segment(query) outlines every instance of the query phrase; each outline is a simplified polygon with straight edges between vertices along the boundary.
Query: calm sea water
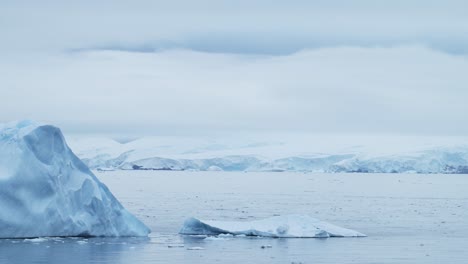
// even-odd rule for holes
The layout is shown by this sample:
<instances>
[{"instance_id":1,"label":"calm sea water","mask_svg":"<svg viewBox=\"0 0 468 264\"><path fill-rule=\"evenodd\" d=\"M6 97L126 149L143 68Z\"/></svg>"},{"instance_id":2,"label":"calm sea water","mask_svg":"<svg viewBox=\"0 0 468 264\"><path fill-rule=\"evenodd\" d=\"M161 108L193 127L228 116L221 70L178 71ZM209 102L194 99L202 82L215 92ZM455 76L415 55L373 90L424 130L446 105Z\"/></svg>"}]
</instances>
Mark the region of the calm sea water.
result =
<instances>
[{"instance_id":1,"label":"calm sea water","mask_svg":"<svg viewBox=\"0 0 468 264\"><path fill-rule=\"evenodd\" d=\"M468 175L359 174L252 173L209 172L129 171L95 173L111 190L123 205L148 225L154 231L148 238L96 239L71 239L50 238L43 241L13 240L0 240L0 263L468 263ZM366 238L292 239L236 238L220 240L179 236L177 232L186 218L192 216L208 219L248 221L277 215L294 213L308 214L320 219L367 234ZM261 248L271 244L271 248Z\"/></svg>"}]
</instances>

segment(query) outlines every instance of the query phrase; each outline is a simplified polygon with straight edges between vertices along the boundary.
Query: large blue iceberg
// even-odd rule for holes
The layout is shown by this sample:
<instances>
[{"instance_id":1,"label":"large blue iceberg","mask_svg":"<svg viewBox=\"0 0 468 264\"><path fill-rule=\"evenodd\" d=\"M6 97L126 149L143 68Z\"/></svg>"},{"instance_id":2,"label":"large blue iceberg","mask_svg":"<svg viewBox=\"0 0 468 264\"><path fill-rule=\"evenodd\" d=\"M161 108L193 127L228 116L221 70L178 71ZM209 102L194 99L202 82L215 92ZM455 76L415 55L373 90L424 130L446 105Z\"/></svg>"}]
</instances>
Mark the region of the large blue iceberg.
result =
<instances>
[{"instance_id":1,"label":"large blue iceberg","mask_svg":"<svg viewBox=\"0 0 468 264\"><path fill-rule=\"evenodd\" d=\"M51 236L147 236L150 231L145 225L123 207L104 184L100 182L80 159L75 156L66 143L60 129L49 125L40 125L27 121L12 123L0 124L0 238L21 238Z\"/></svg>"}]
</instances>

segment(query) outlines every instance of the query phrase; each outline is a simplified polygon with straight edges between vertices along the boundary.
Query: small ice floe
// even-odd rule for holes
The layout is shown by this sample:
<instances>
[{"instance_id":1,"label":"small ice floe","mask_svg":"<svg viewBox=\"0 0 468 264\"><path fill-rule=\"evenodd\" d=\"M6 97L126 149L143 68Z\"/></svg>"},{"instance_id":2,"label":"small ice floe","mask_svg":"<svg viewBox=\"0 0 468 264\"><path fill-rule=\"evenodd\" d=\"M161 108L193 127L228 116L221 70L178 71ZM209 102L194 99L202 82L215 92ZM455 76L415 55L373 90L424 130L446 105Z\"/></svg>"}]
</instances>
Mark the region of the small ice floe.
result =
<instances>
[{"instance_id":1,"label":"small ice floe","mask_svg":"<svg viewBox=\"0 0 468 264\"><path fill-rule=\"evenodd\" d=\"M219 236L209 236L204 239L206 241L219 241L230 240L229 237ZM233 237L232 235L231 237Z\"/></svg>"},{"instance_id":2,"label":"small ice floe","mask_svg":"<svg viewBox=\"0 0 468 264\"><path fill-rule=\"evenodd\" d=\"M31 239L26 239L22 240L25 242L34 243L40 243L48 241L48 239L46 238L33 238Z\"/></svg>"},{"instance_id":3,"label":"small ice floe","mask_svg":"<svg viewBox=\"0 0 468 264\"><path fill-rule=\"evenodd\" d=\"M207 237L208 237L208 235L200 234L194 234L189 237L203 239Z\"/></svg>"},{"instance_id":4,"label":"small ice floe","mask_svg":"<svg viewBox=\"0 0 468 264\"><path fill-rule=\"evenodd\" d=\"M86 240L79 240L75 243L77 243L81 245L87 244L89 242Z\"/></svg>"},{"instance_id":5,"label":"small ice floe","mask_svg":"<svg viewBox=\"0 0 468 264\"><path fill-rule=\"evenodd\" d=\"M204 248L202 247L188 247L187 250L204 250Z\"/></svg>"},{"instance_id":6,"label":"small ice floe","mask_svg":"<svg viewBox=\"0 0 468 264\"><path fill-rule=\"evenodd\" d=\"M235 236L231 234L220 234L216 237L225 238L232 238ZM243 235L238 235L241 236L245 236Z\"/></svg>"},{"instance_id":7,"label":"small ice floe","mask_svg":"<svg viewBox=\"0 0 468 264\"><path fill-rule=\"evenodd\" d=\"M221 234L255 236L279 238L317 238L340 237L365 237L366 235L353 230L340 227L311 217L307 215L286 215L284 216L277 216L267 219L251 221L207 221L194 218L187 219L184 224L179 233L185 235L200 235L217 236Z\"/></svg>"},{"instance_id":8,"label":"small ice floe","mask_svg":"<svg viewBox=\"0 0 468 264\"><path fill-rule=\"evenodd\" d=\"M171 248L184 248L184 245L169 245L166 247Z\"/></svg>"}]
</instances>

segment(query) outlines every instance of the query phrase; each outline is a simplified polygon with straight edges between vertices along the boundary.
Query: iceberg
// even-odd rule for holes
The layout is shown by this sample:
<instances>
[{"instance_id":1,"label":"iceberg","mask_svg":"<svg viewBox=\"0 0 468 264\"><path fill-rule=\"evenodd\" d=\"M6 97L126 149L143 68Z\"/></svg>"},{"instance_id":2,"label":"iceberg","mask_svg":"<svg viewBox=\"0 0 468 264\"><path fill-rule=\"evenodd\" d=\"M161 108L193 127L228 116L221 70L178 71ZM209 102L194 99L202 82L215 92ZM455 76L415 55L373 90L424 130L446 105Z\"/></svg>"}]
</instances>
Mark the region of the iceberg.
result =
<instances>
[{"instance_id":1,"label":"iceberg","mask_svg":"<svg viewBox=\"0 0 468 264\"><path fill-rule=\"evenodd\" d=\"M86 236L147 236L151 230L123 207L104 184L99 181L96 177L80 159L75 156L66 143L59 128L49 125L42 125L29 121L23 121L14 123L0 124L0 238L16 238Z\"/></svg>"},{"instance_id":2,"label":"iceberg","mask_svg":"<svg viewBox=\"0 0 468 264\"><path fill-rule=\"evenodd\" d=\"M250 221L207 221L194 218L187 219L184 224L179 233L183 235L201 235L216 236L222 234L240 235L279 238L318 238L341 237L365 237L366 235L353 230L340 227L311 217L307 215L286 215L284 216L278 216L260 220Z\"/></svg>"}]
</instances>

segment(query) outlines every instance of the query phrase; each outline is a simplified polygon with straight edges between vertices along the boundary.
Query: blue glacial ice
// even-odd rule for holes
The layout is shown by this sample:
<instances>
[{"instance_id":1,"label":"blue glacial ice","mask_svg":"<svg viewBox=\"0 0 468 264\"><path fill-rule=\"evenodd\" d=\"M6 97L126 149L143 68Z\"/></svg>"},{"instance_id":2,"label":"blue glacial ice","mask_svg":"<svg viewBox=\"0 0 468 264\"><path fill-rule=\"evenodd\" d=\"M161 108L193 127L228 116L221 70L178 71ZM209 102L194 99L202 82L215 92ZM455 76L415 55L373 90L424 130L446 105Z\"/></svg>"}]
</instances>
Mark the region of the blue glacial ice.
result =
<instances>
[{"instance_id":1,"label":"blue glacial ice","mask_svg":"<svg viewBox=\"0 0 468 264\"><path fill-rule=\"evenodd\" d=\"M66 143L60 129L49 125L41 125L28 121L0 124L0 238L25 238L51 236L147 236L150 231L145 225L123 207L104 184L102 184L81 160L75 156Z\"/></svg>"}]
</instances>

